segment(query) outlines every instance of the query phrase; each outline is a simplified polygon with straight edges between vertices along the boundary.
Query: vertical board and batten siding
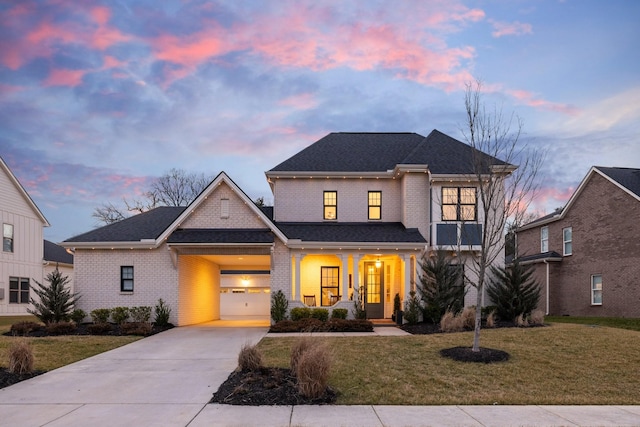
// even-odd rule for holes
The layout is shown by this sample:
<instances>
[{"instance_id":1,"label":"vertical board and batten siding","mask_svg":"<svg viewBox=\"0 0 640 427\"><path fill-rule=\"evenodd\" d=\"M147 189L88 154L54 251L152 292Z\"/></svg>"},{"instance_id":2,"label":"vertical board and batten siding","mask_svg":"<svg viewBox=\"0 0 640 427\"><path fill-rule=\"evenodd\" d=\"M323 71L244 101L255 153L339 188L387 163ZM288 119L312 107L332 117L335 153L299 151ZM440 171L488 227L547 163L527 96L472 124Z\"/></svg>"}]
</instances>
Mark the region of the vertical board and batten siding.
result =
<instances>
[{"instance_id":1,"label":"vertical board and batten siding","mask_svg":"<svg viewBox=\"0 0 640 427\"><path fill-rule=\"evenodd\" d=\"M9 304L9 277L19 277L28 278L31 285L35 285L34 280L43 283L43 222L33 209L20 190L16 188L12 180L4 173L0 171L0 232L2 232L2 224L12 224L14 231L14 252L5 252L0 249L0 289L4 289L4 297L0 302L0 314L25 314L29 304ZM29 296L34 296L32 291Z\"/></svg>"},{"instance_id":2,"label":"vertical board and batten siding","mask_svg":"<svg viewBox=\"0 0 640 427\"><path fill-rule=\"evenodd\" d=\"M402 222L402 197L399 181L390 179L349 178L336 178L295 178L282 178L274 180L275 220L281 222L323 222L323 191L337 191L337 222L368 222L368 191L382 191L382 215L381 222Z\"/></svg>"},{"instance_id":3,"label":"vertical board and batten siding","mask_svg":"<svg viewBox=\"0 0 640 427\"><path fill-rule=\"evenodd\" d=\"M172 310L170 322L177 324L178 316L178 271L173 265L170 254L165 244L156 249L123 249L105 250L77 249L74 258L75 277L74 282L75 291L81 295L77 307L89 313L96 308L111 308L119 306L131 307L136 306L155 306L161 297ZM134 266L134 292L120 292L120 266Z\"/></svg>"}]
</instances>

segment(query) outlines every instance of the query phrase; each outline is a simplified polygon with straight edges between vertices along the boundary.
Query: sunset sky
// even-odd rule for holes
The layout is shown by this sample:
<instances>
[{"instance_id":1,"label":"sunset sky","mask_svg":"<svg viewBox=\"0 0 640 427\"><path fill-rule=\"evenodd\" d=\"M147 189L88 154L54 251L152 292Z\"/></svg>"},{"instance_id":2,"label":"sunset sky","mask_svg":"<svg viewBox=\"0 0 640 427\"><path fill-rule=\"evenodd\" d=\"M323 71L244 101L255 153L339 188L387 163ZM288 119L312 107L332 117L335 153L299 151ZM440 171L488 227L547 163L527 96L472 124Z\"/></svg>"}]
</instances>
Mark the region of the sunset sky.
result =
<instances>
[{"instance_id":1,"label":"sunset sky","mask_svg":"<svg viewBox=\"0 0 640 427\"><path fill-rule=\"evenodd\" d=\"M45 0L0 2L0 154L51 223L44 236L55 243L92 229L97 223L90 215L99 204L137 198L150 181L172 168L214 176L223 170L252 198L263 197L269 204L273 199L263 173L331 131L416 132L426 136L433 128L462 140L465 83L482 79L485 103L519 115L524 123L522 142L548 153L542 172L543 188L535 207L541 215L563 205L592 165L640 168L640 0L540 0L236 1L97 1Z\"/></svg>"}]
</instances>

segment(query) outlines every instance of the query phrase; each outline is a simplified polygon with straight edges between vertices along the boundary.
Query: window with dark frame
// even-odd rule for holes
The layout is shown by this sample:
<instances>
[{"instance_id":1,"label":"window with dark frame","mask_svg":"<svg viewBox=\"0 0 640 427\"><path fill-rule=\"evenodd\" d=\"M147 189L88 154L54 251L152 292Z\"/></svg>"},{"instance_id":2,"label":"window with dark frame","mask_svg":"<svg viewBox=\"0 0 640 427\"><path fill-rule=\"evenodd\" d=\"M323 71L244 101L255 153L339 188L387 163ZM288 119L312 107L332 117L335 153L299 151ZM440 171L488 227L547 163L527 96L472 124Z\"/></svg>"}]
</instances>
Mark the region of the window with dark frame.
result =
<instances>
[{"instance_id":1,"label":"window with dark frame","mask_svg":"<svg viewBox=\"0 0 640 427\"><path fill-rule=\"evenodd\" d=\"M10 277L9 280L9 303L22 304L29 304L29 297L30 283L28 278Z\"/></svg>"},{"instance_id":2,"label":"window with dark frame","mask_svg":"<svg viewBox=\"0 0 640 427\"><path fill-rule=\"evenodd\" d=\"M337 297L340 295L339 274L339 267L335 267L323 266L321 269L321 306L328 306L332 305L331 301L332 297Z\"/></svg>"},{"instance_id":3,"label":"window with dark frame","mask_svg":"<svg viewBox=\"0 0 640 427\"><path fill-rule=\"evenodd\" d=\"M368 191L368 220L381 220L381 191Z\"/></svg>"},{"instance_id":4,"label":"window with dark frame","mask_svg":"<svg viewBox=\"0 0 640 427\"><path fill-rule=\"evenodd\" d=\"M3 224L3 252L14 252L14 228L12 224Z\"/></svg>"},{"instance_id":5,"label":"window with dark frame","mask_svg":"<svg viewBox=\"0 0 640 427\"><path fill-rule=\"evenodd\" d=\"M442 221L477 221L477 196L475 187L442 187Z\"/></svg>"},{"instance_id":6,"label":"window with dark frame","mask_svg":"<svg viewBox=\"0 0 640 427\"><path fill-rule=\"evenodd\" d=\"M337 220L337 191L324 191L323 196L323 207L324 205L323 218L326 220Z\"/></svg>"},{"instance_id":7,"label":"window with dark frame","mask_svg":"<svg viewBox=\"0 0 640 427\"><path fill-rule=\"evenodd\" d=\"M134 288L134 266L121 266L121 292L133 292Z\"/></svg>"}]
</instances>

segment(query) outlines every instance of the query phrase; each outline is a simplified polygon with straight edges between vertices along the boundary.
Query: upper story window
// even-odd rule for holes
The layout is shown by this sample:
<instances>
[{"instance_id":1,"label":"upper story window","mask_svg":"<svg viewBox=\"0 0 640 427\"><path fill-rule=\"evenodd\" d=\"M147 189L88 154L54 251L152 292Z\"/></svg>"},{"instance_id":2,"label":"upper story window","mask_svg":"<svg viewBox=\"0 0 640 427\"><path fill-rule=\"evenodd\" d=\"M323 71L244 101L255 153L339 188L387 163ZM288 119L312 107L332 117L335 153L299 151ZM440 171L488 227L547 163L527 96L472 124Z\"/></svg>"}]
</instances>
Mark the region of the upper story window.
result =
<instances>
[{"instance_id":1,"label":"upper story window","mask_svg":"<svg viewBox=\"0 0 640 427\"><path fill-rule=\"evenodd\" d=\"M549 251L549 232L548 227L542 227L541 230L541 253L545 253Z\"/></svg>"},{"instance_id":2,"label":"upper story window","mask_svg":"<svg viewBox=\"0 0 640 427\"><path fill-rule=\"evenodd\" d=\"M14 229L12 224L3 224L3 252L14 252Z\"/></svg>"},{"instance_id":3,"label":"upper story window","mask_svg":"<svg viewBox=\"0 0 640 427\"><path fill-rule=\"evenodd\" d=\"M381 191L368 191L368 220L381 220Z\"/></svg>"},{"instance_id":4,"label":"upper story window","mask_svg":"<svg viewBox=\"0 0 640 427\"><path fill-rule=\"evenodd\" d=\"M601 275L591 275L591 301L592 305L602 305L602 290L603 292L602 284L603 284Z\"/></svg>"},{"instance_id":5,"label":"upper story window","mask_svg":"<svg viewBox=\"0 0 640 427\"><path fill-rule=\"evenodd\" d=\"M134 288L134 266L121 266L121 292L133 292Z\"/></svg>"},{"instance_id":6,"label":"upper story window","mask_svg":"<svg viewBox=\"0 0 640 427\"><path fill-rule=\"evenodd\" d=\"M477 199L475 187L442 187L442 221L475 221L477 218Z\"/></svg>"},{"instance_id":7,"label":"upper story window","mask_svg":"<svg viewBox=\"0 0 640 427\"><path fill-rule=\"evenodd\" d=\"M9 280L9 303L28 304L29 302L29 295L30 283L28 278L10 277Z\"/></svg>"},{"instance_id":8,"label":"upper story window","mask_svg":"<svg viewBox=\"0 0 640 427\"><path fill-rule=\"evenodd\" d=\"M337 220L337 191L324 191L323 198L323 204L324 208L323 217L326 220Z\"/></svg>"},{"instance_id":9,"label":"upper story window","mask_svg":"<svg viewBox=\"0 0 640 427\"><path fill-rule=\"evenodd\" d=\"M563 256L567 256L572 254L572 229L573 228L569 227L563 229Z\"/></svg>"}]
</instances>

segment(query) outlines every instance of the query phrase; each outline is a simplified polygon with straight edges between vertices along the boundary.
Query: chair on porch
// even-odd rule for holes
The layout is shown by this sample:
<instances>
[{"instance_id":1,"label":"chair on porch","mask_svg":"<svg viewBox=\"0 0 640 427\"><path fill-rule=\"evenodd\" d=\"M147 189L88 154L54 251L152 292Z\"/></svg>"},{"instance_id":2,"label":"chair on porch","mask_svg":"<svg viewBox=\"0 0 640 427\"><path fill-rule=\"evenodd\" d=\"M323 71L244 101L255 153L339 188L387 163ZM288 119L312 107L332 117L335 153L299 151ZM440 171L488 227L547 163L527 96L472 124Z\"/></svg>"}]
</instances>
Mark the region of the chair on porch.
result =
<instances>
[{"instance_id":1,"label":"chair on porch","mask_svg":"<svg viewBox=\"0 0 640 427\"><path fill-rule=\"evenodd\" d=\"M316 300L315 295L305 295L303 296L304 300L304 304L310 307L315 307L316 305Z\"/></svg>"},{"instance_id":2,"label":"chair on porch","mask_svg":"<svg viewBox=\"0 0 640 427\"><path fill-rule=\"evenodd\" d=\"M342 298L338 295L330 295L330 305L333 305L340 301L340 298Z\"/></svg>"}]
</instances>

